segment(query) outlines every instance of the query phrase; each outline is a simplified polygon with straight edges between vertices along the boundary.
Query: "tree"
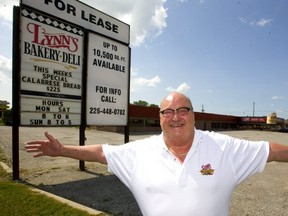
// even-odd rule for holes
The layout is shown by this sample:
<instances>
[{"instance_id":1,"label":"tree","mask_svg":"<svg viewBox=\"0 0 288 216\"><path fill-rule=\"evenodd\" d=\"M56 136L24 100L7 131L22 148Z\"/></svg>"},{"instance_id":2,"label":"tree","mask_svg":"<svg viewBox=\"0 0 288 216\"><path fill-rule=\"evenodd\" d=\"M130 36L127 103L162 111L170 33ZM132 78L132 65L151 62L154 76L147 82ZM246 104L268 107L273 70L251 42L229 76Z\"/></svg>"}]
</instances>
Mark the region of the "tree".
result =
<instances>
[{"instance_id":1,"label":"tree","mask_svg":"<svg viewBox=\"0 0 288 216\"><path fill-rule=\"evenodd\" d=\"M134 101L133 104L135 105L144 106L146 107L150 104L148 102L141 100L137 101Z\"/></svg>"},{"instance_id":2,"label":"tree","mask_svg":"<svg viewBox=\"0 0 288 216\"><path fill-rule=\"evenodd\" d=\"M159 106L155 104L150 104L149 107L154 107L159 108Z\"/></svg>"},{"instance_id":3,"label":"tree","mask_svg":"<svg viewBox=\"0 0 288 216\"><path fill-rule=\"evenodd\" d=\"M2 118L3 122L4 123L6 124L4 125L12 125L12 109L8 110L5 110L3 113L3 120Z\"/></svg>"}]
</instances>

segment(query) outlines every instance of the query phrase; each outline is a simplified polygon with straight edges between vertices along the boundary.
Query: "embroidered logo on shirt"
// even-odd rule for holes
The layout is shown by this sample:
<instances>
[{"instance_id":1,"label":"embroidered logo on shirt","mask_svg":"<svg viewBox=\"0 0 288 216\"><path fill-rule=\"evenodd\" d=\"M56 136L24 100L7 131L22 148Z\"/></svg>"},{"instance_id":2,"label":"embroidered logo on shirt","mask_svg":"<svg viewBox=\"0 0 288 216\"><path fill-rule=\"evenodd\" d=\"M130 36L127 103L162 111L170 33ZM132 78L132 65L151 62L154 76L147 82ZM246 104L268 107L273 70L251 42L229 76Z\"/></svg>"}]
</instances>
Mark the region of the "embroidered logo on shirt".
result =
<instances>
[{"instance_id":1,"label":"embroidered logo on shirt","mask_svg":"<svg viewBox=\"0 0 288 216\"><path fill-rule=\"evenodd\" d=\"M205 164L207 165L202 165L201 168L200 173L203 175L213 175L215 170L212 168L211 164Z\"/></svg>"}]
</instances>

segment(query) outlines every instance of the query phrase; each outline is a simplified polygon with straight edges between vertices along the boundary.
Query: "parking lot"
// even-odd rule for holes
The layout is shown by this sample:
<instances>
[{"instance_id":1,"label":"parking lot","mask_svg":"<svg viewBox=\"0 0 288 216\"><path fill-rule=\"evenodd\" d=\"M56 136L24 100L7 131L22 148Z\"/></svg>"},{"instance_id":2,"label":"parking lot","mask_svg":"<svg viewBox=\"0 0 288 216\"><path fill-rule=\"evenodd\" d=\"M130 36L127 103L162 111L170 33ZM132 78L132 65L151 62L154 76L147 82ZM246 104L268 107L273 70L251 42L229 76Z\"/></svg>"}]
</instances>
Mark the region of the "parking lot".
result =
<instances>
[{"instance_id":1,"label":"parking lot","mask_svg":"<svg viewBox=\"0 0 288 216\"><path fill-rule=\"evenodd\" d=\"M43 133L47 130L61 142L66 144L79 145L79 129L71 127L69 128L37 128L21 127L19 132L20 144L20 178L33 186L92 208L105 212L109 212L114 215L140 215L138 207L132 195L120 181L113 175L107 172L107 166L95 163L85 163L86 171L79 171L79 161L67 158L52 158L48 157L34 158L29 154L24 151L24 142L34 139L44 139ZM231 216L256 215L275 215L288 216L288 163L280 163L272 162L267 165L264 172L253 177L242 184L234 191L232 198L230 212ZM284 144L288 144L288 133L284 133L261 131L257 130L253 131L226 131L220 132L239 138L253 140L272 140ZM95 129L86 130L87 145L95 143L123 144L124 135L116 133L99 131ZM12 160L12 127L0 126L0 132L1 136L0 141L0 148L5 152L6 156ZM130 140L136 140L152 135L150 134L134 134L130 136Z\"/></svg>"}]
</instances>

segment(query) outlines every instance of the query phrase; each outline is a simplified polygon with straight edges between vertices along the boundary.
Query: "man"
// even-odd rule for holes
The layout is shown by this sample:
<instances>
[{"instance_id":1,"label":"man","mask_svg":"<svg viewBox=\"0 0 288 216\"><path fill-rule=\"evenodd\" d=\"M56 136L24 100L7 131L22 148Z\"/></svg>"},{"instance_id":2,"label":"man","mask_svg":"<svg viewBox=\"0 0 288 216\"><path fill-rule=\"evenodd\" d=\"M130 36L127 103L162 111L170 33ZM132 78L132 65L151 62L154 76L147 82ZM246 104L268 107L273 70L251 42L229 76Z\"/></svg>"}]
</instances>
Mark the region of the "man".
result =
<instances>
[{"instance_id":1,"label":"man","mask_svg":"<svg viewBox=\"0 0 288 216\"><path fill-rule=\"evenodd\" d=\"M184 216L189 215L203 215L207 216L216 215L222 216L228 215L230 198L233 190L239 183L256 173L263 171L266 162L273 161L288 162L288 146L262 141L255 142L238 139L217 133L200 131L194 128L195 119L192 104L189 98L180 93L174 92L164 98L160 105L160 123L163 133L159 135L118 146L103 145L75 146L63 145L46 132L45 135L48 140L29 141L26 145L27 152L37 152L33 157L48 156L63 156L88 161L93 161L108 164L108 169L114 173L133 193L143 215L174 215Z\"/></svg>"}]
</instances>

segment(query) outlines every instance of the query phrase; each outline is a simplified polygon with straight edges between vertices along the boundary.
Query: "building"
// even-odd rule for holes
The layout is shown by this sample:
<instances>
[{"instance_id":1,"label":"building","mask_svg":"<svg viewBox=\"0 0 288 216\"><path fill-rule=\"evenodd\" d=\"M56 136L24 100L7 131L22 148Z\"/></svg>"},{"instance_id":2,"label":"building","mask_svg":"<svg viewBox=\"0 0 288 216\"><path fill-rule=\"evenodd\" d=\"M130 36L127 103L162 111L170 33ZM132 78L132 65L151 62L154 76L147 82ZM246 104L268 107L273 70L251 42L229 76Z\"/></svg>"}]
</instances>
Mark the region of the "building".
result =
<instances>
[{"instance_id":1,"label":"building","mask_svg":"<svg viewBox=\"0 0 288 216\"><path fill-rule=\"evenodd\" d=\"M257 117L246 117L216 114L211 113L199 112L194 112L195 116L195 126L197 129L218 131L216 130L224 130L247 129L274 130L278 130L282 128L287 127L283 118L277 118L276 124L267 124L267 116ZM134 132L161 131L160 124L159 113L160 109L156 107L148 107L129 104L129 128L130 132ZM102 130L107 130L115 132L123 132L123 127L101 127Z\"/></svg>"}]
</instances>

